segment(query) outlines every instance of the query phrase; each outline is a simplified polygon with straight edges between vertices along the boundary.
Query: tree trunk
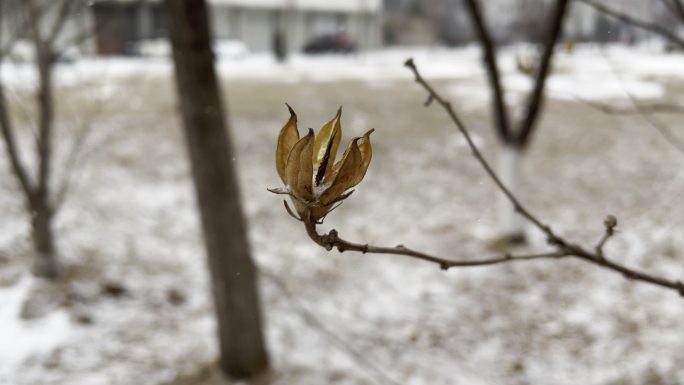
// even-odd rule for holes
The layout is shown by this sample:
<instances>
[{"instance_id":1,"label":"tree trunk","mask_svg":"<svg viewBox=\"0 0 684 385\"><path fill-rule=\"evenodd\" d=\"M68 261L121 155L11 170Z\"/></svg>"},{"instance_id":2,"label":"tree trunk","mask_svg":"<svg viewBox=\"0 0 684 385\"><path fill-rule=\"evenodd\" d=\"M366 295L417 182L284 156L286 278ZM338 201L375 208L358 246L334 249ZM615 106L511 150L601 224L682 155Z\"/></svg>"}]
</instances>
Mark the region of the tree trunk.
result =
<instances>
[{"instance_id":1,"label":"tree trunk","mask_svg":"<svg viewBox=\"0 0 684 385\"><path fill-rule=\"evenodd\" d=\"M523 167L522 169L523 156L522 149L518 146L503 144L498 158L497 167L497 173L504 185L516 196L520 197L520 190L523 183ZM526 239L524 226L525 222L522 216L515 212L514 207L506 196L501 192L497 192L500 230L501 236L507 241L511 243L524 243Z\"/></svg>"},{"instance_id":2,"label":"tree trunk","mask_svg":"<svg viewBox=\"0 0 684 385\"><path fill-rule=\"evenodd\" d=\"M39 130L37 142L38 176L37 187L30 199L30 209L35 256L33 270L35 275L48 278L54 278L58 276L60 267L58 263L54 241L53 228L54 209L51 203L50 183L52 162L52 149L54 116L53 95L53 68L54 62L51 48L36 36L34 43L36 50L36 63L39 80L39 86L36 97L39 113Z\"/></svg>"},{"instance_id":3,"label":"tree trunk","mask_svg":"<svg viewBox=\"0 0 684 385\"><path fill-rule=\"evenodd\" d=\"M239 197L239 191L232 161L233 157L213 63L205 0L165 0L170 18L170 29L176 80L185 133L208 258L218 322L218 330L220 342L220 366L226 374L235 378L247 378L259 373L268 368L268 359L263 336L255 267L251 258Z\"/></svg>"},{"instance_id":4,"label":"tree trunk","mask_svg":"<svg viewBox=\"0 0 684 385\"><path fill-rule=\"evenodd\" d=\"M32 213L31 221L32 227L32 236L35 255L34 260L33 271L36 276L48 278L56 278L59 274L59 266L57 262L52 226L53 213L51 209L40 203L31 209Z\"/></svg>"}]
</instances>

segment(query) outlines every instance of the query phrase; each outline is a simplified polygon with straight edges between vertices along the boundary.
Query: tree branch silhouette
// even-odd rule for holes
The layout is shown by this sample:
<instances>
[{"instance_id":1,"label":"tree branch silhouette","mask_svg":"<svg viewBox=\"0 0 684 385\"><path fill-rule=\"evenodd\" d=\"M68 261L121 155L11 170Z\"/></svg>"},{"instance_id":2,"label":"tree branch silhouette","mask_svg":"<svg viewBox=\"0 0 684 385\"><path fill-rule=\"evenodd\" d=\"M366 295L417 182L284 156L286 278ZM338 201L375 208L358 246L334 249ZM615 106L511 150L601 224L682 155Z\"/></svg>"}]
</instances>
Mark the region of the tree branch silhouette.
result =
<instances>
[{"instance_id":1,"label":"tree branch silhouette","mask_svg":"<svg viewBox=\"0 0 684 385\"><path fill-rule=\"evenodd\" d=\"M585 4L604 14L617 19L633 25L637 27L657 34L684 48L684 39L679 37L672 29L667 28L660 24L649 22L619 11L594 0L575 0ZM681 3L677 2L677 8L683 8Z\"/></svg>"},{"instance_id":2,"label":"tree branch silhouette","mask_svg":"<svg viewBox=\"0 0 684 385\"><path fill-rule=\"evenodd\" d=\"M429 93L426 105L437 102L464 136L473 154L488 176L510 201L517 212L546 235L547 241L555 250L537 254L514 255L506 254L502 256L479 259L454 260L428 254L399 245L394 247L385 247L351 242L341 238L335 228L326 234L318 234L316 227L317 223L306 217L302 218L308 235L317 244L329 251L335 248L340 252L355 251L367 254L389 254L405 256L439 265L443 269L493 265L517 261L526 261L544 259L556 260L563 258L572 257L610 271L621 274L624 278L672 290L684 297L684 283L634 269L607 258L604 254L603 247L614 234L618 219L609 214L604 221L605 232L597 244L591 249L572 242L559 235L523 205L518 199L502 182L474 143L468 131L449 101L442 96L423 78L413 60L409 58L404 64L414 73L415 81Z\"/></svg>"}]
</instances>

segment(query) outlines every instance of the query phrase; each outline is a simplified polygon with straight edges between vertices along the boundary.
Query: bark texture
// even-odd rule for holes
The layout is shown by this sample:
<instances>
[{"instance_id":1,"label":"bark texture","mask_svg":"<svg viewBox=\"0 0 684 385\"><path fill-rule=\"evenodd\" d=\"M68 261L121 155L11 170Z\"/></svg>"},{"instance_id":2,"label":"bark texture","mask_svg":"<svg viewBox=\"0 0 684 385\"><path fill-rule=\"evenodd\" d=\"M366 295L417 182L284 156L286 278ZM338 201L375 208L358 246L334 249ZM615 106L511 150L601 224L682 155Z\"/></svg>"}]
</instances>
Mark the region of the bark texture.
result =
<instances>
[{"instance_id":1,"label":"bark texture","mask_svg":"<svg viewBox=\"0 0 684 385\"><path fill-rule=\"evenodd\" d=\"M255 267L251 258L239 196L239 190L232 160L233 155L214 67L205 0L165 0L170 19L170 29L176 80L183 123L199 209L208 259L217 316L220 345L220 364L225 373L234 378L245 378L253 376L268 368L268 358L264 341Z\"/></svg>"}]
</instances>

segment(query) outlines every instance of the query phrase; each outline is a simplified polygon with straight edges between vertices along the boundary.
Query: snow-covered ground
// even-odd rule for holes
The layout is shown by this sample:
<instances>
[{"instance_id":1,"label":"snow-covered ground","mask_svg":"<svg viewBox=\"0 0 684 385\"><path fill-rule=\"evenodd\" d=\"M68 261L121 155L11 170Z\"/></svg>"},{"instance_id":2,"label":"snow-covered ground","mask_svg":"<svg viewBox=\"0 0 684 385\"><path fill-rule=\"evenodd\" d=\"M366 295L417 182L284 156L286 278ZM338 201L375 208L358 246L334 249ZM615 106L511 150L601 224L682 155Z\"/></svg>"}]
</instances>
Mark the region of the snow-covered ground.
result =
<instances>
[{"instance_id":1,"label":"snow-covered ground","mask_svg":"<svg viewBox=\"0 0 684 385\"><path fill-rule=\"evenodd\" d=\"M218 63L229 110L254 254L259 264L268 339L274 370L268 384L684 384L684 300L673 293L644 285L575 261L533 263L448 271L400 257L329 253L314 245L266 187L279 186L273 162L276 135L287 117L286 101L298 111L302 128L320 126L342 104L345 139L375 126L373 163L355 195L327 219L323 229L335 228L347 239L385 245L403 244L446 256L465 258L492 254L491 241L496 235L495 190L441 110L423 107L425 96L402 64L410 55L441 91L452 98L486 155L495 161L498 146L489 125L488 92L476 48L392 50L349 57L296 57L283 66L262 55ZM214 384L216 378L207 372L217 354L205 263L174 95L170 63L159 59L84 60L58 69L60 132L56 140L59 163L68 161L74 132L90 121L93 126L74 176L76 184L56 223L66 279L52 284L32 278L28 272L31 252L26 218L3 152L0 163L0 385L39 384ZM647 49L586 47L558 55L549 84L549 103L527 158L523 201L561 233L590 246L600 237L605 214L618 216L620 233L606 247L611 258L674 278L684 276L683 155L638 115L606 115L587 105L588 100L630 107L627 93L646 102L664 101L684 105L684 56ZM31 144L30 114L24 113L35 75L30 67L3 66L1 70L26 145ZM502 62L508 102L519 106L531 80L515 70L516 47L505 50ZM682 114L660 114L656 116L684 141ZM532 232L532 250L545 249L541 235Z\"/></svg>"}]
</instances>

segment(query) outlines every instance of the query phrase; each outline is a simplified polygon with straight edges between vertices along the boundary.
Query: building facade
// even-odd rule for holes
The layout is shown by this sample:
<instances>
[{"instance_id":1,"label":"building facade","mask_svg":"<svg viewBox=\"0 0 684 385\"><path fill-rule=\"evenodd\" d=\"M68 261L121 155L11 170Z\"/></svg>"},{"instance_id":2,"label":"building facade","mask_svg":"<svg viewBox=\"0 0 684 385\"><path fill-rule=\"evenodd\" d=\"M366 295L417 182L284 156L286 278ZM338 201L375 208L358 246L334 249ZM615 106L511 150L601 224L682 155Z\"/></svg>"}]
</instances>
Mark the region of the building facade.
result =
<instances>
[{"instance_id":1,"label":"building facade","mask_svg":"<svg viewBox=\"0 0 684 385\"><path fill-rule=\"evenodd\" d=\"M377 48L381 45L382 0L347 0L343 1L319 0L210 0L210 15L214 38L221 40L233 40L242 42L250 52L266 52L274 50L275 41L279 38L287 52L300 52L308 42L321 36L333 34L345 34L361 50ZM169 25L160 0L97 0L92 7L96 28L96 42L97 52L103 55L136 53L136 45L142 42L166 37Z\"/></svg>"}]
</instances>

